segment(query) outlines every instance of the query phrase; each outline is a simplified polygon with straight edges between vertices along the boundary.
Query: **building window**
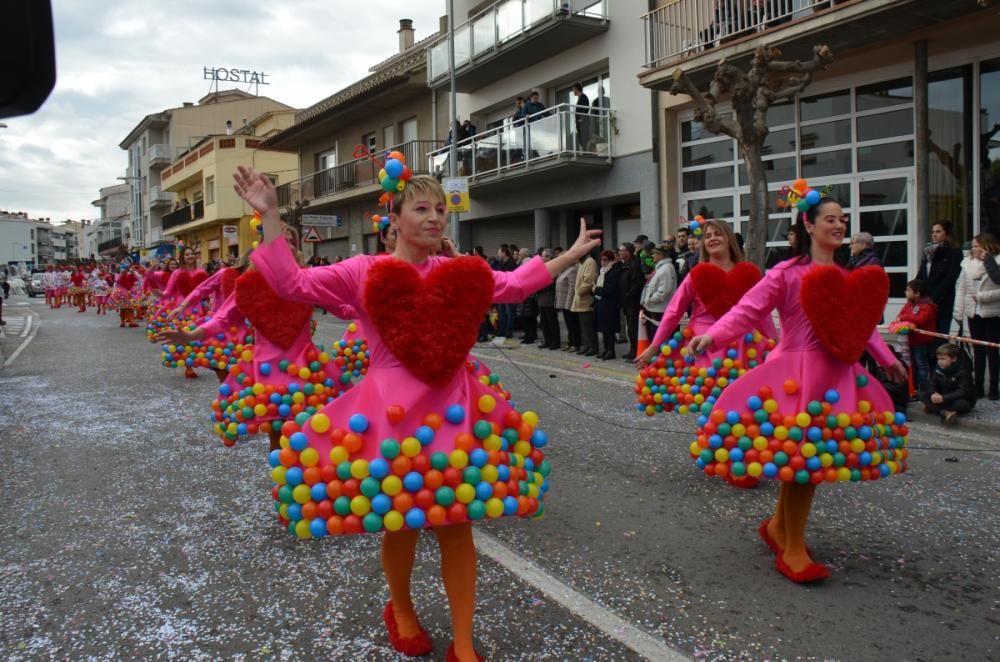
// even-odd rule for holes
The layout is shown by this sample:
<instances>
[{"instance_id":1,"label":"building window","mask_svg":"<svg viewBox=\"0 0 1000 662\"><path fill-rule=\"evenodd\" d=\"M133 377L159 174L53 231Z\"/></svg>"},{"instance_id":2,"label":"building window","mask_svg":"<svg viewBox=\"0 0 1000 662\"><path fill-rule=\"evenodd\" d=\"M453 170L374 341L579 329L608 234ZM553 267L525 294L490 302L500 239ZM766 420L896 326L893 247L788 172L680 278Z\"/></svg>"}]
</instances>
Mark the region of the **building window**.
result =
<instances>
[{"instance_id":1,"label":"building window","mask_svg":"<svg viewBox=\"0 0 1000 662\"><path fill-rule=\"evenodd\" d=\"M215 204L215 177L211 176L206 178L205 183L205 200L206 204Z\"/></svg>"},{"instance_id":2,"label":"building window","mask_svg":"<svg viewBox=\"0 0 1000 662\"><path fill-rule=\"evenodd\" d=\"M364 144L368 150L369 153L374 154L377 148L377 140L376 135L373 131L372 133L365 134L362 138L362 144Z\"/></svg>"},{"instance_id":3,"label":"building window","mask_svg":"<svg viewBox=\"0 0 1000 662\"><path fill-rule=\"evenodd\" d=\"M323 171L337 166L338 162L337 155L337 148L335 144L334 149L319 153L317 160L317 171Z\"/></svg>"}]
</instances>

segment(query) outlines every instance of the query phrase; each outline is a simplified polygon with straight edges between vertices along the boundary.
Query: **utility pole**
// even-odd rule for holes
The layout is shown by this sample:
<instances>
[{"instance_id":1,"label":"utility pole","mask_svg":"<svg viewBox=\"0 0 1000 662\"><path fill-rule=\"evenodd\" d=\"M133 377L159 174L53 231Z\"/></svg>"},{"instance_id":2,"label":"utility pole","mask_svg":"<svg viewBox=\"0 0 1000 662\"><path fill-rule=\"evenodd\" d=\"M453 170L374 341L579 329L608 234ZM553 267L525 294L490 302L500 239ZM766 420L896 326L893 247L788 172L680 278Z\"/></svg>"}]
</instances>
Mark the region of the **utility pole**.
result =
<instances>
[{"instance_id":1,"label":"utility pole","mask_svg":"<svg viewBox=\"0 0 1000 662\"><path fill-rule=\"evenodd\" d=\"M456 128L457 116L455 68L454 21L454 0L448 0L448 44L450 91L449 133L451 137L449 148L449 177L453 178L457 176L457 141L458 137ZM452 240L457 247L459 244L459 216L457 212L451 213L450 232Z\"/></svg>"}]
</instances>

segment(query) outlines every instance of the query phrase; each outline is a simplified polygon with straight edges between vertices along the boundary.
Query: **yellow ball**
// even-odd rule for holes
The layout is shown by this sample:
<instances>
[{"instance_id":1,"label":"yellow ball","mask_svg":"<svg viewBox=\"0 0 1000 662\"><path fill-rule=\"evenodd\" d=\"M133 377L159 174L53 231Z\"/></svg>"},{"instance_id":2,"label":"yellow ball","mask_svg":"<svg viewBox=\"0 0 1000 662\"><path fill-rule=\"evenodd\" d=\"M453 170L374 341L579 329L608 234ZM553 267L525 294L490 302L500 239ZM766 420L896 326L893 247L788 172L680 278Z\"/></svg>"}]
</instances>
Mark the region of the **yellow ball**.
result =
<instances>
[{"instance_id":1,"label":"yellow ball","mask_svg":"<svg viewBox=\"0 0 1000 662\"><path fill-rule=\"evenodd\" d=\"M358 517L362 517L370 512L371 508L369 498L363 495L358 495L351 499L350 506L351 512Z\"/></svg>"},{"instance_id":2,"label":"yellow ball","mask_svg":"<svg viewBox=\"0 0 1000 662\"><path fill-rule=\"evenodd\" d=\"M362 480L367 477L368 477L369 473L368 461L363 459L356 459L351 464L351 473L352 477L358 480Z\"/></svg>"},{"instance_id":3,"label":"yellow ball","mask_svg":"<svg viewBox=\"0 0 1000 662\"><path fill-rule=\"evenodd\" d=\"M475 488L471 485L467 483L461 483L455 490L456 499L461 503L466 504L470 503L474 500L476 495Z\"/></svg>"},{"instance_id":4,"label":"yellow ball","mask_svg":"<svg viewBox=\"0 0 1000 662\"><path fill-rule=\"evenodd\" d=\"M387 531L397 531L401 529L404 523L404 517L400 512L393 510L385 514L383 518L383 524Z\"/></svg>"},{"instance_id":5,"label":"yellow ball","mask_svg":"<svg viewBox=\"0 0 1000 662\"><path fill-rule=\"evenodd\" d=\"M292 496L295 501L300 504L304 504L311 500L311 495L310 486L301 483L295 487L292 492Z\"/></svg>"},{"instance_id":6,"label":"yellow ball","mask_svg":"<svg viewBox=\"0 0 1000 662\"><path fill-rule=\"evenodd\" d=\"M450 466L460 469L464 468L468 465L469 459L468 455L464 450L456 449L449 454L449 462Z\"/></svg>"},{"instance_id":7,"label":"yellow ball","mask_svg":"<svg viewBox=\"0 0 1000 662\"><path fill-rule=\"evenodd\" d=\"M536 426L538 424L539 420L537 413L533 411L526 411L522 416L522 421L532 426Z\"/></svg>"},{"instance_id":8,"label":"yellow ball","mask_svg":"<svg viewBox=\"0 0 1000 662\"><path fill-rule=\"evenodd\" d=\"M849 481L851 477L851 473L849 469L845 467L842 467L837 470L837 480L843 482Z\"/></svg>"},{"instance_id":9,"label":"yellow ball","mask_svg":"<svg viewBox=\"0 0 1000 662\"><path fill-rule=\"evenodd\" d=\"M499 479L497 466L487 464L481 468L481 480L490 483L496 482Z\"/></svg>"},{"instance_id":10,"label":"yellow ball","mask_svg":"<svg viewBox=\"0 0 1000 662\"><path fill-rule=\"evenodd\" d=\"M810 458L816 455L817 449L815 445L811 443L806 443L802 445L800 451L801 455L806 458Z\"/></svg>"},{"instance_id":11,"label":"yellow ball","mask_svg":"<svg viewBox=\"0 0 1000 662\"><path fill-rule=\"evenodd\" d=\"M788 429L783 426L776 426L774 432L774 437L778 440L783 441L788 438Z\"/></svg>"},{"instance_id":12,"label":"yellow ball","mask_svg":"<svg viewBox=\"0 0 1000 662\"><path fill-rule=\"evenodd\" d=\"M693 456L697 457L700 453L701 449L697 442L692 442L689 446L689 453Z\"/></svg>"},{"instance_id":13,"label":"yellow ball","mask_svg":"<svg viewBox=\"0 0 1000 662\"><path fill-rule=\"evenodd\" d=\"M401 444L402 453L407 457L411 458L415 457L420 453L421 447L419 440L414 437L406 437Z\"/></svg>"},{"instance_id":14,"label":"yellow ball","mask_svg":"<svg viewBox=\"0 0 1000 662\"><path fill-rule=\"evenodd\" d=\"M318 358L319 362L324 364L330 361L330 357L331 358L329 353L324 351L325 352L321 352Z\"/></svg>"},{"instance_id":15,"label":"yellow ball","mask_svg":"<svg viewBox=\"0 0 1000 662\"><path fill-rule=\"evenodd\" d=\"M357 323L351 322L348 326L348 331L352 333L356 332L358 328L356 324Z\"/></svg>"},{"instance_id":16,"label":"yellow ball","mask_svg":"<svg viewBox=\"0 0 1000 662\"><path fill-rule=\"evenodd\" d=\"M494 497L489 499L486 503L486 513L489 518L495 518L499 517L503 514L504 510L503 502L498 498Z\"/></svg>"},{"instance_id":17,"label":"yellow ball","mask_svg":"<svg viewBox=\"0 0 1000 662\"><path fill-rule=\"evenodd\" d=\"M251 350L244 350L241 355L241 361L248 362L252 361L253 355Z\"/></svg>"},{"instance_id":18,"label":"yellow ball","mask_svg":"<svg viewBox=\"0 0 1000 662\"><path fill-rule=\"evenodd\" d=\"M307 467L315 466L319 460L319 452L314 448L305 448L300 454L298 462Z\"/></svg>"},{"instance_id":19,"label":"yellow ball","mask_svg":"<svg viewBox=\"0 0 1000 662\"><path fill-rule=\"evenodd\" d=\"M389 475L382 480L381 487L382 492L388 496L394 496L400 492L403 488L402 481L398 476L393 475Z\"/></svg>"},{"instance_id":20,"label":"yellow ball","mask_svg":"<svg viewBox=\"0 0 1000 662\"><path fill-rule=\"evenodd\" d=\"M282 449L290 447L290 441L288 437L282 435L279 439L279 445Z\"/></svg>"},{"instance_id":21,"label":"yellow ball","mask_svg":"<svg viewBox=\"0 0 1000 662\"><path fill-rule=\"evenodd\" d=\"M311 371L307 367L303 367L299 369L298 374L299 378L304 380L308 379L311 375Z\"/></svg>"},{"instance_id":22,"label":"yellow ball","mask_svg":"<svg viewBox=\"0 0 1000 662\"><path fill-rule=\"evenodd\" d=\"M478 401L478 407L481 412L489 414L495 409L496 401L494 397L490 395L482 395Z\"/></svg>"},{"instance_id":23,"label":"yellow ball","mask_svg":"<svg viewBox=\"0 0 1000 662\"><path fill-rule=\"evenodd\" d=\"M279 512L278 510L280 516L287 520L288 518L288 514L289 504L283 503L279 506Z\"/></svg>"},{"instance_id":24,"label":"yellow ball","mask_svg":"<svg viewBox=\"0 0 1000 662\"><path fill-rule=\"evenodd\" d=\"M871 402L864 400L858 402L858 409L860 413L869 413L871 410Z\"/></svg>"},{"instance_id":25,"label":"yellow ball","mask_svg":"<svg viewBox=\"0 0 1000 662\"><path fill-rule=\"evenodd\" d=\"M538 485L532 484L528 486L528 496L531 498L537 498L539 494L539 490Z\"/></svg>"},{"instance_id":26,"label":"yellow ball","mask_svg":"<svg viewBox=\"0 0 1000 662\"><path fill-rule=\"evenodd\" d=\"M252 386L252 391L255 395L259 395L263 394L266 390L264 384L257 383Z\"/></svg>"},{"instance_id":27,"label":"yellow ball","mask_svg":"<svg viewBox=\"0 0 1000 662\"><path fill-rule=\"evenodd\" d=\"M490 434L483 442L484 449L489 450L499 451L502 447L502 442L501 438L497 435Z\"/></svg>"},{"instance_id":28,"label":"yellow ball","mask_svg":"<svg viewBox=\"0 0 1000 662\"><path fill-rule=\"evenodd\" d=\"M829 453L825 453L820 455L821 466L825 468L832 466L834 462L834 456Z\"/></svg>"},{"instance_id":29,"label":"yellow ball","mask_svg":"<svg viewBox=\"0 0 1000 662\"><path fill-rule=\"evenodd\" d=\"M761 451L766 450L768 446L768 442L766 438L762 436L757 436L753 441L753 446L755 450Z\"/></svg>"},{"instance_id":30,"label":"yellow ball","mask_svg":"<svg viewBox=\"0 0 1000 662\"><path fill-rule=\"evenodd\" d=\"M514 452L525 457L531 453L532 449L530 442L522 440L514 443Z\"/></svg>"},{"instance_id":31,"label":"yellow ball","mask_svg":"<svg viewBox=\"0 0 1000 662\"><path fill-rule=\"evenodd\" d=\"M299 391L292 395L292 402L298 404L302 404L305 400L305 396L303 392Z\"/></svg>"},{"instance_id":32,"label":"yellow ball","mask_svg":"<svg viewBox=\"0 0 1000 662\"><path fill-rule=\"evenodd\" d=\"M796 425L800 427L809 427L812 421L812 418L809 414L804 412L801 412L796 415L795 420Z\"/></svg>"},{"instance_id":33,"label":"yellow ball","mask_svg":"<svg viewBox=\"0 0 1000 662\"><path fill-rule=\"evenodd\" d=\"M716 461L721 463L728 461L729 457L729 451L724 448L716 449L714 456Z\"/></svg>"},{"instance_id":34,"label":"yellow ball","mask_svg":"<svg viewBox=\"0 0 1000 662\"><path fill-rule=\"evenodd\" d=\"M776 400L772 399L769 399L764 402L763 406L764 410L768 413L775 413L778 409L778 404Z\"/></svg>"},{"instance_id":35,"label":"yellow ball","mask_svg":"<svg viewBox=\"0 0 1000 662\"><path fill-rule=\"evenodd\" d=\"M866 445L864 441L856 438L850 442L851 450L855 453L860 453L864 451L866 447Z\"/></svg>"},{"instance_id":36,"label":"yellow ball","mask_svg":"<svg viewBox=\"0 0 1000 662\"><path fill-rule=\"evenodd\" d=\"M309 419L312 430L318 433L324 433L328 431L330 427L330 420L328 416L322 413L317 413Z\"/></svg>"},{"instance_id":37,"label":"yellow ball","mask_svg":"<svg viewBox=\"0 0 1000 662\"><path fill-rule=\"evenodd\" d=\"M280 485L284 485L286 481L286 474L287 470L285 466L281 465L273 468L271 474L272 480L275 484Z\"/></svg>"},{"instance_id":38,"label":"yellow ball","mask_svg":"<svg viewBox=\"0 0 1000 662\"><path fill-rule=\"evenodd\" d=\"M755 478L760 476L762 472L762 465L757 462L751 462L747 467L747 472L750 476Z\"/></svg>"},{"instance_id":39,"label":"yellow ball","mask_svg":"<svg viewBox=\"0 0 1000 662\"><path fill-rule=\"evenodd\" d=\"M344 446L335 446L330 450L329 455L331 461L334 465L338 465L342 462L347 461L349 457L349 453Z\"/></svg>"},{"instance_id":40,"label":"yellow ball","mask_svg":"<svg viewBox=\"0 0 1000 662\"><path fill-rule=\"evenodd\" d=\"M738 438L746 436L746 427L742 423L738 423L733 425L731 429L732 435Z\"/></svg>"},{"instance_id":41,"label":"yellow ball","mask_svg":"<svg viewBox=\"0 0 1000 662\"><path fill-rule=\"evenodd\" d=\"M295 528L295 532L298 538L303 539L307 539L312 538L308 520L301 520L296 523Z\"/></svg>"},{"instance_id":42,"label":"yellow ball","mask_svg":"<svg viewBox=\"0 0 1000 662\"><path fill-rule=\"evenodd\" d=\"M257 404L253 409L255 416L262 417L267 414L267 409L266 405L262 404Z\"/></svg>"}]
</instances>

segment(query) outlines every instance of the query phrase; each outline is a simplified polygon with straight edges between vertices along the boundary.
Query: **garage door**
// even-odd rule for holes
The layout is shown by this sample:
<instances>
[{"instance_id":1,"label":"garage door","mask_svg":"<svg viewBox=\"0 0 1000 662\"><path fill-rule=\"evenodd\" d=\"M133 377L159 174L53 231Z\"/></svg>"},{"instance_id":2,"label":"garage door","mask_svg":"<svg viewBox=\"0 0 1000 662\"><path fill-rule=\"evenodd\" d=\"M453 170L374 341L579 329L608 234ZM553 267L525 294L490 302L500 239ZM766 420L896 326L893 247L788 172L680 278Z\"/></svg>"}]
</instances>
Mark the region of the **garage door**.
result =
<instances>
[{"instance_id":1,"label":"garage door","mask_svg":"<svg viewBox=\"0 0 1000 662\"><path fill-rule=\"evenodd\" d=\"M472 248L478 245L482 245L487 256L495 255L501 244L515 244L519 247L528 247L534 254L534 217L514 217L510 218L470 221L472 242L470 246L462 246L462 251L471 252Z\"/></svg>"}]
</instances>

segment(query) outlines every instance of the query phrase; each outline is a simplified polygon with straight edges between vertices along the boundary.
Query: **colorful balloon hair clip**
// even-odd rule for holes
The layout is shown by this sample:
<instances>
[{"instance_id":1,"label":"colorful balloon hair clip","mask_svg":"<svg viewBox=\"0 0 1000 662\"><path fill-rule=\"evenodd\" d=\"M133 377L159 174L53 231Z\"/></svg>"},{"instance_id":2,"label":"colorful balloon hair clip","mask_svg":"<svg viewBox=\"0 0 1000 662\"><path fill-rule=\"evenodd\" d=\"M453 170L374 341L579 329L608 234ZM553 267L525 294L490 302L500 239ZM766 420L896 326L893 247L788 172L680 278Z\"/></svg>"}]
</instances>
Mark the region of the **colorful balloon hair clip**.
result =
<instances>
[{"instance_id":1,"label":"colorful balloon hair clip","mask_svg":"<svg viewBox=\"0 0 1000 662\"><path fill-rule=\"evenodd\" d=\"M776 203L779 210L789 209L801 213L807 212L824 198L828 196L832 190L832 186L827 186L817 189L811 188L806 180L799 178L790 186L785 186L779 191L780 196Z\"/></svg>"},{"instance_id":2,"label":"colorful balloon hair clip","mask_svg":"<svg viewBox=\"0 0 1000 662\"><path fill-rule=\"evenodd\" d=\"M261 215L259 211L254 210L252 220L251 218L250 224L251 230L257 232L258 238L252 242L252 248L258 248L260 241L263 237L263 224Z\"/></svg>"},{"instance_id":3,"label":"colorful balloon hair clip","mask_svg":"<svg viewBox=\"0 0 1000 662\"><path fill-rule=\"evenodd\" d=\"M701 214L697 215L687 223L687 227L690 233L696 236L701 236L703 232L703 226L706 220Z\"/></svg>"},{"instance_id":4,"label":"colorful balloon hair clip","mask_svg":"<svg viewBox=\"0 0 1000 662\"><path fill-rule=\"evenodd\" d=\"M355 149L353 154L354 158L362 158L367 157L371 159L374 165L379 167L378 178L380 186L384 192L379 199L380 206L390 206L394 195L405 190L406 184L413 176L412 169L405 163L405 156L401 151L387 151L380 165L378 158L363 145L358 145Z\"/></svg>"},{"instance_id":5,"label":"colorful balloon hair clip","mask_svg":"<svg viewBox=\"0 0 1000 662\"><path fill-rule=\"evenodd\" d=\"M381 234L387 230L390 224L390 220L387 215L373 214L371 218L373 225L373 232Z\"/></svg>"}]
</instances>

